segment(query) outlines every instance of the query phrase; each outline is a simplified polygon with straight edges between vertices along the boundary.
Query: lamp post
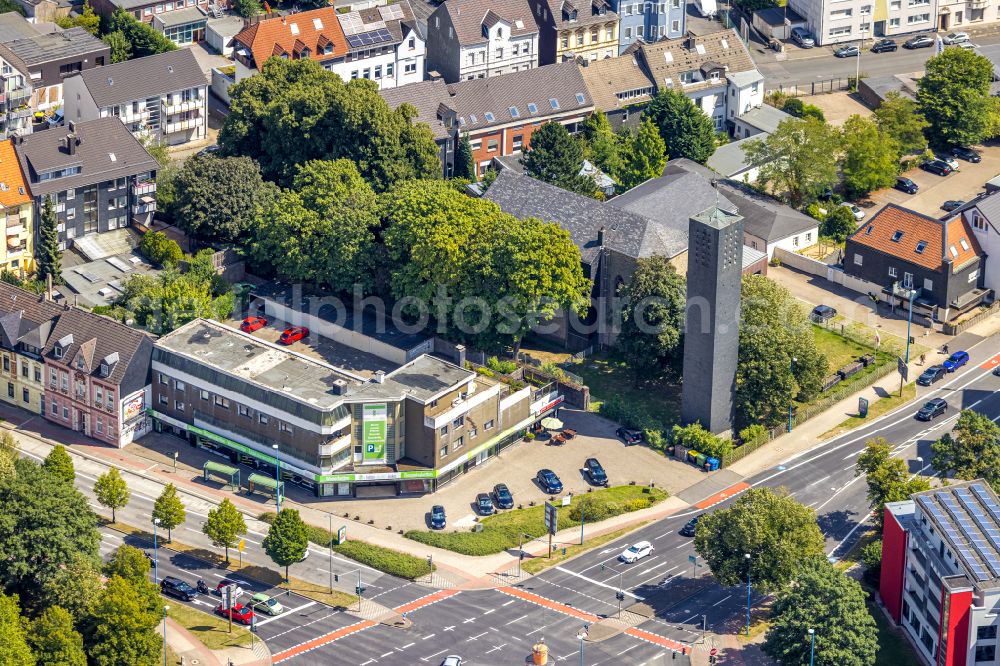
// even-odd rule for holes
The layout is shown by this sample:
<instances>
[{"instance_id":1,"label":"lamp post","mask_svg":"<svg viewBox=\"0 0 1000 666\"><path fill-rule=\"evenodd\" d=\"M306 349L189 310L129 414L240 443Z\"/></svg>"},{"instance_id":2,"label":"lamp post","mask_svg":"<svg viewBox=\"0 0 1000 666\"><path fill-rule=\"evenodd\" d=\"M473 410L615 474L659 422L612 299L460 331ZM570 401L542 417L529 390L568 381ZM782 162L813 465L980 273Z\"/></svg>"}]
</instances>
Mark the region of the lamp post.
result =
<instances>
[{"instance_id":1,"label":"lamp post","mask_svg":"<svg viewBox=\"0 0 1000 666\"><path fill-rule=\"evenodd\" d=\"M279 445L275 443L271 446L274 452L276 467L275 475L276 485L276 511L280 514L281 508L281 488L280 461L278 454Z\"/></svg>"},{"instance_id":2,"label":"lamp post","mask_svg":"<svg viewBox=\"0 0 1000 666\"><path fill-rule=\"evenodd\" d=\"M179 455L179 454L180 453L175 451L173 455L173 470L175 474L177 470L177 463Z\"/></svg>"},{"instance_id":3,"label":"lamp post","mask_svg":"<svg viewBox=\"0 0 1000 666\"><path fill-rule=\"evenodd\" d=\"M907 324L906 347L905 352L904 365L908 368L910 348L913 307L914 290L911 288L907 288L908 304L908 317ZM903 374L901 372L900 379L900 396L902 396L902 392L904 380Z\"/></svg>"},{"instance_id":4,"label":"lamp post","mask_svg":"<svg viewBox=\"0 0 1000 666\"><path fill-rule=\"evenodd\" d=\"M157 531L157 527L161 522L159 518L153 518L154 534L154 555L153 559L154 577L154 584L159 584L158 577L158 550Z\"/></svg>"},{"instance_id":5,"label":"lamp post","mask_svg":"<svg viewBox=\"0 0 1000 666\"><path fill-rule=\"evenodd\" d=\"M751 597L750 564L751 556L749 553L745 553L745 559L747 563L747 612L746 635L749 636L751 616Z\"/></svg>"},{"instance_id":6,"label":"lamp post","mask_svg":"<svg viewBox=\"0 0 1000 666\"><path fill-rule=\"evenodd\" d=\"M859 89L860 67L861 55L863 48L866 29L863 26L860 30L859 52L857 56L856 70L855 85L855 89Z\"/></svg>"},{"instance_id":7,"label":"lamp post","mask_svg":"<svg viewBox=\"0 0 1000 666\"><path fill-rule=\"evenodd\" d=\"M579 662L580 666L584 666L584 642L588 635L589 624L584 624L578 633L577 636L580 642L579 658Z\"/></svg>"},{"instance_id":8,"label":"lamp post","mask_svg":"<svg viewBox=\"0 0 1000 666\"><path fill-rule=\"evenodd\" d=\"M787 432L791 432L793 425L793 414L792 397L789 395L788 417ZM794 369L797 358L793 356L791 359L790 370L794 379Z\"/></svg>"},{"instance_id":9,"label":"lamp post","mask_svg":"<svg viewBox=\"0 0 1000 666\"><path fill-rule=\"evenodd\" d=\"M169 606L165 605L163 611L163 662L164 666L166 666L167 660L166 635L166 623L167 613Z\"/></svg>"},{"instance_id":10,"label":"lamp post","mask_svg":"<svg viewBox=\"0 0 1000 666\"><path fill-rule=\"evenodd\" d=\"M810 666L813 666L814 662L815 631L813 628L809 628L808 633L810 637Z\"/></svg>"},{"instance_id":11,"label":"lamp post","mask_svg":"<svg viewBox=\"0 0 1000 666\"><path fill-rule=\"evenodd\" d=\"M918 470L912 474L908 480L912 480L919 475L923 468L918 466ZM921 456L917 456L915 459L919 466L925 461Z\"/></svg>"}]
</instances>

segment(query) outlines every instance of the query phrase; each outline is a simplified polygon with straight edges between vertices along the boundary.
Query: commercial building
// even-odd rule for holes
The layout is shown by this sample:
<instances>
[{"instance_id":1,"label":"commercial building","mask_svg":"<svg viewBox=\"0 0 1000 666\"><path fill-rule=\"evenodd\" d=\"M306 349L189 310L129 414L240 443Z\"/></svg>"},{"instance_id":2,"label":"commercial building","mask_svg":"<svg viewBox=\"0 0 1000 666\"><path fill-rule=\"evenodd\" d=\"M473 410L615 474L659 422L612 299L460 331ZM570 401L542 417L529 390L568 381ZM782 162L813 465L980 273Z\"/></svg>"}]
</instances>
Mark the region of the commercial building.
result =
<instances>
[{"instance_id":1,"label":"commercial building","mask_svg":"<svg viewBox=\"0 0 1000 666\"><path fill-rule=\"evenodd\" d=\"M97 13L103 16L110 16L116 9L120 8L133 15L136 19L151 25L169 39L179 45L197 43L205 40L207 23L210 14L217 18L222 16L222 10L228 3L223 0L92 0L91 5Z\"/></svg>"},{"instance_id":2,"label":"commercial building","mask_svg":"<svg viewBox=\"0 0 1000 666\"><path fill-rule=\"evenodd\" d=\"M814 37L816 45L823 45L916 33L926 31L963 29L997 20L997 5L979 0L975 2L948 0L794 0L788 5L795 17L804 19L804 25Z\"/></svg>"},{"instance_id":3,"label":"commercial building","mask_svg":"<svg viewBox=\"0 0 1000 666\"><path fill-rule=\"evenodd\" d=\"M528 427L563 401L553 386L517 388L464 368L462 348L392 329L379 333L374 326L349 314L345 322L331 306L306 311L289 308L290 295L277 291L263 297L263 310L270 316L310 327L308 348L281 347L217 322L198 319L158 339L153 352L153 417L157 428L181 435L191 443L229 457L232 462L249 464L273 476L278 458L283 481L306 486L318 496L367 497L430 492L492 456L521 437ZM352 361L352 371L341 368L324 359L339 355ZM438 345L445 345L455 364L431 353Z\"/></svg>"},{"instance_id":4,"label":"commercial building","mask_svg":"<svg viewBox=\"0 0 1000 666\"><path fill-rule=\"evenodd\" d=\"M118 117L138 140L148 139L160 144L175 145L206 139L207 135L207 80L191 49L181 49L109 65L65 79L66 103L64 109L65 119L78 122L107 117Z\"/></svg>"},{"instance_id":5,"label":"commercial building","mask_svg":"<svg viewBox=\"0 0 1000 666\"><path fill-rule=\"evenodd\" d=\"M986 481L953 482L948 486L915 494L905 501L887 503L885 507L879 594L887 612L919 654L923 662L943 666L987 666L997 664L998 643L997 636L1000 623L1000 502Z\"/></svg>"},{"instance_id":6,"label":"commercial building","mask_svg":"<svg viewBox=\"0 0 1000 666\"><path fill-rule=\"evenodd\" d=\"M32 212L32 197L11 140L0 141L0 212L5 230L5 241L0 249L0 270L6 270L23 277L26 273L34 271L34 246Z\"/></svg>"}]
</instances>

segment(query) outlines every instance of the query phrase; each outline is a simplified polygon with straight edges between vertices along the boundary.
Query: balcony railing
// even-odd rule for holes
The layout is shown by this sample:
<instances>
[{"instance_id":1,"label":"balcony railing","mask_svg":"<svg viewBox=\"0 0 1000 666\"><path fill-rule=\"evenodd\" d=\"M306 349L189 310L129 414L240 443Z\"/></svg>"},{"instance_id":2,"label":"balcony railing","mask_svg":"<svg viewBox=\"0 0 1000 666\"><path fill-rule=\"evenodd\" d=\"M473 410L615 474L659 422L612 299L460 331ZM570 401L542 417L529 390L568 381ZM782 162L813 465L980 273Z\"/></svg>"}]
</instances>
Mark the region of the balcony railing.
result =
<instances>
[{"instance_id":1,"label":"balcony railing","mask_svg":"<svg viewBox=\"0 0 1000 666\"><path fill-rule=\"evenodd\" d=\"M182 101L168 102L164 101L164 112L167 114L179 113L204 108L205 104L205 99L200 97L198 98Z\"/></svg>"},{"instance_id":2,"label":"balcony railing","mask_svg":"<svg viewBox=\"0 0 1000 666\"><path fill-rule=\"evenodd\" d=\"M150 202L141 202L133 205L133 214L140 214L151 213L156 211L156 204L155 200Z\"/></svg>"},{"instance_id":3,"label":"balcony railing","mask_svg":"<svg viewBox=\"0 0 1000 666\"><path fill-rule=\"evenodd\" d=\"M151 180L147 181L144 181L133 183L132 188L132 194L138 196L146 195L155 193L156 189L156 182Z\"/></svg>"},{"instance_id":4,"label":"balcony railing","mask_svg":"<svg viewBox=\"0 0 1000 666\"><path fill-rule=\"evenodd\" d=\"M175 132L184 131L198 127L204 124L204 119L199 117L200 118L189 119L171 123L169 122L164 125L165 133L169 134Z\"/></svg>"}]
</instances>

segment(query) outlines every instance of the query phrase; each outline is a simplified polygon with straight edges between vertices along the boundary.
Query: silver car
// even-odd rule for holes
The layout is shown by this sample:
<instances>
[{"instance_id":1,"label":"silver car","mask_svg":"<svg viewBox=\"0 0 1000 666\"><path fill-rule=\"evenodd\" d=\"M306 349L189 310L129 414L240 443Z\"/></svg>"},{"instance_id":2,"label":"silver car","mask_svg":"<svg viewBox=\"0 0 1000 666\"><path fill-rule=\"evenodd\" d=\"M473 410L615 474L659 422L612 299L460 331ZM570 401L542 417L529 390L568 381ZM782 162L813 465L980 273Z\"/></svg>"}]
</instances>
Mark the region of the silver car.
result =
<instances>
[{"instance_id":1,"label":"silver car","mask_svg":"<svg viewBox=\"0 0 1000 666\"><path fill-rule=\"evenodd\" d=\"M948 45L957 44L970 41L970 38L968 34L964 32L951 32L942 38L943 42Z\"/></svg>"}]
</instances>

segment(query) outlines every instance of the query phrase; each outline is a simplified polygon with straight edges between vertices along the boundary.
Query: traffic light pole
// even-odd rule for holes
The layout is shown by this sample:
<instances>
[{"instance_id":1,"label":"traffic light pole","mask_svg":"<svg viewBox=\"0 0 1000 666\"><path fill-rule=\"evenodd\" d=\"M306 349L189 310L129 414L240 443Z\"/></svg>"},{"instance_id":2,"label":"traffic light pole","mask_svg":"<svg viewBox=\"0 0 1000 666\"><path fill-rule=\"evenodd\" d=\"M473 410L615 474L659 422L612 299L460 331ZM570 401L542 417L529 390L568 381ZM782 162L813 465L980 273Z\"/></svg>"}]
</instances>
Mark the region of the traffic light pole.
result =
<instances>
[{"instance_id":1,"label":"traffic light pole","mask_svg":"<svg viewBox=\"0 0 1000 666\"><path fill-rule=\"evenodd\" d=\"M363 587L362 583L361 568L346 571L344 575L357 572L358 580L356 588L356 592L358 596L359 603L358 612L361 613L361 606L362 596L366 588ZM333 575L333 579L338 583L341 575L338 573Z\"/></svg>"},{"instance_id":2,"label":"traffic light pole","mask_svg":"<svg viewBox=\"0 0 1000 666\"><path fill-rule=\"evenodd\" d=\"M601 563L601 570L604 571L607 567L619 574L619 582L618 589L616 593L616 598L618 602L618 616L620 619L622 608L622 603L624 599L623 582L623 570L617 569Z\"/></svg>"}]
</instances>

